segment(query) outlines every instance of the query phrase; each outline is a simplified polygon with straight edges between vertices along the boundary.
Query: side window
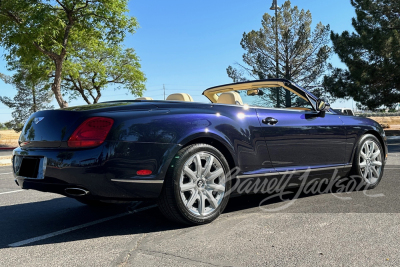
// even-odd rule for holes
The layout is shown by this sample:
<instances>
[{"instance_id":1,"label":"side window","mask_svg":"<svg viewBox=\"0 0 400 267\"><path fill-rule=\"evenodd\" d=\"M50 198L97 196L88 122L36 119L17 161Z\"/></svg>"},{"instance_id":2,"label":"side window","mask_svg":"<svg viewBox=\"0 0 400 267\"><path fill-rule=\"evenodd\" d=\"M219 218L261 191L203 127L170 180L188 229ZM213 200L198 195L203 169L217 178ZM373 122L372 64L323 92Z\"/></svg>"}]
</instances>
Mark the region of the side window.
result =
<instances>
[{"instance_id":1,"label":"side window","mask_svg":"<svg viewBox=\"0 0 400 267\"><path fill-rule=\"evenodd\" d=\"M260 92L257 94L249 95L248 92L256 90L245 90L239 91L241 97L244 103L250 106L256 107L271 108L278 108L299 109L312 110L313 108L309 101L294 93L284 88L280 87L273 87L269 88L257 88Z\"/></svg>"}]
</instances>

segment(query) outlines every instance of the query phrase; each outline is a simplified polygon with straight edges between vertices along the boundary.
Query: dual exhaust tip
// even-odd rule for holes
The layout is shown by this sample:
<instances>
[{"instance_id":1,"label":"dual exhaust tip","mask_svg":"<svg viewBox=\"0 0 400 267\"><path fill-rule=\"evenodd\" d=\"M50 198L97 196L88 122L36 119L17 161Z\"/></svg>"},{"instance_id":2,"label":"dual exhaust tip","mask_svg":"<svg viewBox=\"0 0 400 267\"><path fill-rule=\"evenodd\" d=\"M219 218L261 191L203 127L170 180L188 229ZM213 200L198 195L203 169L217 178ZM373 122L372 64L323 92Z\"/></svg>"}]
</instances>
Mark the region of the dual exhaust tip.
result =
<instances>
[{"instance_id":1,"label":"dual exhaust tip","mask_svg":"<svg viewBox=\"0 0 400 267\"><path fill-rule=\"evenodd\" d=\"M66 188L65 191L66 194L74 197L79 197L84 196L89 194L89 191L79 188Z\"/></svg>"}]
</instances>

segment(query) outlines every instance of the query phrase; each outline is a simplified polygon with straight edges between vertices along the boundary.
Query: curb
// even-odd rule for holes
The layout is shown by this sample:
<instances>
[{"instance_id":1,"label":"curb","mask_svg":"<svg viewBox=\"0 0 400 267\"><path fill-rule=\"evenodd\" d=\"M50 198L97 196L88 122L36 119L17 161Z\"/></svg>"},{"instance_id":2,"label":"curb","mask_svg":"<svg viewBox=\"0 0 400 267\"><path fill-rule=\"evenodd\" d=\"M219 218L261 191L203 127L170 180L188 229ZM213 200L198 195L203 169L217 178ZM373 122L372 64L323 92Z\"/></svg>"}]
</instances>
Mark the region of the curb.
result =
<instances>
[{"instance_id":1,"label":"curb","mask_svg":"<svg viewBox=\"0 0 400 267\"><path fill-rule=\"evenodd\" d=\"M11 158L6 158L8 159L0 159L0 166L8 166L12 165Z\"/></svg>"},{"instance_id":2,"label":"curb","mask_svg":"<svg viewBox=\"0 0 400 267\"><path fill-rule=\"evenodd\" d=\"M13 150L17 147L0 147L0 151L3 150Z\"/></svg>"}]
</instances>

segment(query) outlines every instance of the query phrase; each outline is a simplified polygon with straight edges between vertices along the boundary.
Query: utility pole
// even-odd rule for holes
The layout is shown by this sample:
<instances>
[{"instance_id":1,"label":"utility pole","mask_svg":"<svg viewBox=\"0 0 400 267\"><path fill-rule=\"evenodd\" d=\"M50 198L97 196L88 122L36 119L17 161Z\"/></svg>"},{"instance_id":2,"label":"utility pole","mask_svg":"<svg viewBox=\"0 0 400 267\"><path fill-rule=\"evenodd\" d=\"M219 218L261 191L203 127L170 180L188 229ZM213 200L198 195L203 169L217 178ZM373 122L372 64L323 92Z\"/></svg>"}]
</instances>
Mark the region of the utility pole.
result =
<instances>
[{"instance_id":1,"label":"utility pole","mask_svg":"<svg viewBox=\"0 0 400 267\"><path fill-rule=\"evenodd\" d=\"M273 0L272 6L271 6L270 10L274 10L275 12L275 33L276 49L276 53L275 57L276 61L276 78L279 79L279 47L278 49L279 44L278 27L277 17L277 13L279 8L277 2L277 0ZM280 98L279 91L280 87L276 88L277 104L277 108L281 107L280 106Z\"/></svg>"},{"instance_id":2,"label":"utility pole","mask_svg":"<svg viewBox=\"0 0 400 267\"><path fill-rule=\"evenodd\" d=\"M164 96L164 101L166 99L165 94L165 85L163 83Z\"/></svg>"}]
</instances>

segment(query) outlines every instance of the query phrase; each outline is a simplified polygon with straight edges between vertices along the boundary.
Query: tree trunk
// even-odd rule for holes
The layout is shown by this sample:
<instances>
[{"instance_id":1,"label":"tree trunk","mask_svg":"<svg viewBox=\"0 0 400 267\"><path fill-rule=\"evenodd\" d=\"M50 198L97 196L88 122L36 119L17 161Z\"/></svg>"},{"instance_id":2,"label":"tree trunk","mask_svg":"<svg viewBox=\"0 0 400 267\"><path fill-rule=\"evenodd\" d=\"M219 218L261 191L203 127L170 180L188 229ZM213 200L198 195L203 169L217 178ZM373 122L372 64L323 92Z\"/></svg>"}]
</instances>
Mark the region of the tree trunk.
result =
<instances>
[{"instance_id":1,"label":"tree trunk","mask_svg":"<svg viewBox=\"0 0 400 267\"><path fill-rule=\"evenodd\" d=\"M33 104L33 112L37 112L36 97L36 90L34 86L32 86L32 90Z\"/></svg>"},{"instance_id":2,"label":"tree trunk","mask_svg":"<svg viewBox=\"0 0 400 267\"><path fill-rule=\"evenodd\" d=\"M56 65L55 76L54 81L51 88L54 93L56 99L60 107L60 108L64 108L68 107L68 103L64 100L62 95L61 92L62 73L63 63L64 60L59 58L60 59L54 59L55 65Z\"/></svg>"}]
</instances>

